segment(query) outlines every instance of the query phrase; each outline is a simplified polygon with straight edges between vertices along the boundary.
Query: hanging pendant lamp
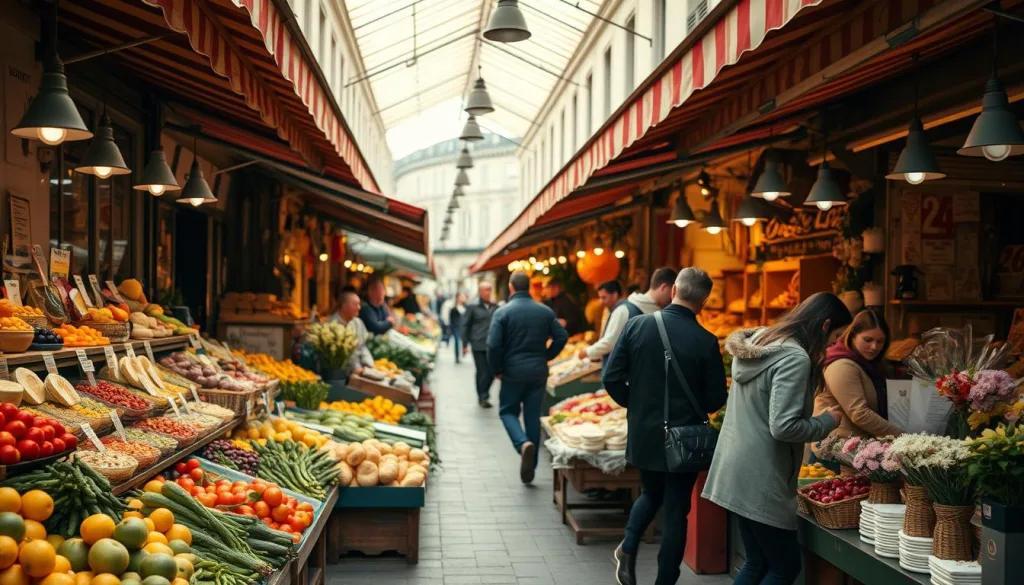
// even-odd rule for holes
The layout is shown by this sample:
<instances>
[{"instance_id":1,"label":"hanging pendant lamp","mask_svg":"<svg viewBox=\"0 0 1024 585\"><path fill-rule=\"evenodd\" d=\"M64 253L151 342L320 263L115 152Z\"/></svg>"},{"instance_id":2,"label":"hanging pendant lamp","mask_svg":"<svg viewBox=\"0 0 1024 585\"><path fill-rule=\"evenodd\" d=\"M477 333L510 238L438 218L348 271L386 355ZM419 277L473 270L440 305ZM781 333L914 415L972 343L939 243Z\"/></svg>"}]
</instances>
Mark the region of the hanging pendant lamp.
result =
<instances>
[{"instance_id":1,"label":"hanging pendant lamp","mask_svg":"<svg viewBox=\"0 0 1024 585\"><path fill-rule=\"evenodd\" d=\"M464 169L459 169L455 179L455 186L466 186L470 185L470 181L468 175Z\"/></svg>"},{"instance_id":2,"label":"hanging pendant lamp","mask_svg":"<svg viewBox=\"0 0 1024 585\"><path fill-rule=\"evenodd\" d=\"M719 209L717 197L711 199L711 207L701 222L702 226L709 234L716 235L720 233L726 226Z\"/></svg>"},{"instance_id":3,"label":"hanging pendant lamp","mask_svg":"<svg viewBox=\"0 0 1024 585\"><path fill-rule=\"evenodd\" d=\"M117 145L114 140L110 118L103 112L96 134L90 143L79 165L74 170L80 173L93 175L101 179L105 179L115 175L131 174L131 170L127 166Z\"/></svg>"},{"instance_id":4,"label":"hanging pendant lamp","mask_svg":"<svg viewBox=\"0 0 1024 585\"><path fill-rule=\"evenodd\" d=\"M478 72L478 77L475 82L474 87L467 100L465 110L468 114L477 115L483 115L491 113L495 110L483 79Z\"/></svg>"},{"instance_id":5,"label":"hanging pendant lamp","mask_svg":"<svg viewBox=\"0 0 1024 585\"><path fill-rule=\"evenodd\" d=\"M453 191L452 197L455 198L462 197L466 194L465 193L461 186L457 185L456 186Z\"/></svg>"},{"instance_id":6,"label":"hanging pendant lamp","mask_svg":"<svg viewBox=\"0 0 1024 585\"><path fill-rule=\"evenodd\" d=\"M66 141L86 140L93 137L93 133L89 130L69 94L63 64L57 55L55 50L52 54L44 59L43 70L38 91L20 120L11 130L11 134L20 138L40 141L52 147Z\"/></svg>"},{"instance_id":7,"label":"hanging pendant lamp","mask_svg":"<svg viewBox=\"0 0 1024 585\"><path fill-rule=\"evenodd\" d=\"M1024 134L1017 119L1009 109L1006 90L994 73L986 83L981 112L975 122L962 148L957 151L959 155L975 157L983 156L989 160L998 162L1012 156L1024 154Z\"/></svg>"},{"instance_id":8,"label":"hanging pendant lamp","mask_svg":"<svg viewBox=\"0 0 1024 585\"><path fill-rule=\"evenodd\" d=\"M193 134L193 159L187 180L176 201L183 204L187 203L197 207L205 203L217 201L208 184L203 175L203 173L198 161L197 137Z\"/></svg>"},{"instance_id":9,"label":"hanging pendant lamp","mask_svg":"<svg viewBox=\"0 0 1024 585\"><path fill-rule=\"evenodd\" d=\"M741 222L745 227L752 227L759 221L764 221L768 219L767 215L763 210L762 206L758 200L751 196L743 198L732 220Z\"/></svg>"},{"instance_id":10,"label":"hanging pendant lamp","mask_svg":"<svg viewBox=\"0 0 1024 585\"><path fill-rule=\"evenodd\" d=\"M168 164L163 148L158 146L151 154L149 161L142 173L140 182L132 187L136 190L146 190L154 196L159 196L166 192L181 190L176 179Z\"/></svg>"},{"instance_id":11,"label":"hanging pendant lamp","mask_svg":"<svg viewBox=\"0 0 1024 585\"><path fill-rule=\"evenodd\" d=\"M457 159L456 168L461 169L467 169L473 167L473 161L467 146L463 146L463 147Z\"/></svg>"},{"instance_id":12,"label":"hanging pendant lamp","mask_svg":"<svg viewBox=\"0 0 1024 585\"><path fill-rule=\"evenodd\" d=\"M497 6L492 13L487 27L483 33L484 38L491 41L509 43L522 41L530 38L531 34L527 27L525 19L518 5L518 0L498 0Z\"/></svg>"},{"instance_id":13,"label":"hanging pendant lamp","mask_svg":"<svg viewBox=\"0 0 1024 585\"><path fill-rule=\"evenodd\" d=\"M886 175L887 180L904 180L911 184L917 185L926 180L942 179L946 176L941 170L928 142L921 120L915 115L909 126L906 144L890 174Z\"/></svg>"},{"instance_id":14,"label":"hanging pendant lamp","mask_svg":"<svg viewBox=\"0 0 1024 585\"><path fill-rule=\"evenodd\" d=\"M834 206L840 206L848 204L846 199L834 177L832 171L829 167L827 162L823 161L819 167L817 179L813 185L808 196L804 202L804 205L814 205L821 210L827 210Z\"/></svg>"},{"instance_id":15,"label":"hanging pendant lamp","mask_svg":"<svg viewBox=\"0 0 1024 585\"><path fill-rule=\"evenodd\" d=\"M706 172L702 170L698 176L697 183L700 188L701 195L707 197L710 193L711 185L711 181L710 177Z\"/></svg>"},{"instance_id":16,"label":"hanging pendant lamp","mask_svg":"<svg viewBox=\"0 0 1024 585\"><path fill-rule=\"evenodd\" d=\"M459 209L460 207L458 201L458 199L454 198L452 198L449 204L448 209L449 211L453 211Z\"/></svg>"},{"instance_id":17,"label":"hanging pendant lamp","mask_svg":"<svg viewBox=\"0 0 1024 585\"><path fill-rule=\"evenodd\" d=\"M690 223L695 221L695 217L688 203L684 192L679 191L670 217L666 223L672 224L680 228L684 228Z\"/></svg>"},{"instance_id":18,"label":"hanging pendant lamp","mask_svg":"<svg viewBox=\"0 0 1024 585\"><path fill-rule=\"evenodd\" d=\"M474 115L470 114L465 124L459 139L469 142L476 141L480 141L484 139L481 129Z\"/></svg>"},{"instance_id":19,"label":"hanging pendant lamp","mask_svg":"<svg viewBox=\"0 0 1024 585\"><path fill-rule=\"evenodd\" d=\"M770 149L765 156L765 163L764 168L756 183L751 195L753 197L762 198L767 201L773 201L779 197L784 197L792 195L785 181L778 168L778 162Z\"/></svg>"}]
</instances>

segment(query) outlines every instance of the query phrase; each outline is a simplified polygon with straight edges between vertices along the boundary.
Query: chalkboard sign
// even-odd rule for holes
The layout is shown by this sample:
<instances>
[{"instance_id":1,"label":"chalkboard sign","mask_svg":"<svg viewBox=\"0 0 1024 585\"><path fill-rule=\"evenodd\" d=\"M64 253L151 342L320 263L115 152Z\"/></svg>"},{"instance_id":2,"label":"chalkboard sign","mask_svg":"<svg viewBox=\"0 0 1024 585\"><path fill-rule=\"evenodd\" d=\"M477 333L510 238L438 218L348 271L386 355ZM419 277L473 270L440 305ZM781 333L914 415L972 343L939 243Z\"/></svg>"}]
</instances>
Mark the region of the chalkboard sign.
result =
<instances>
[{"instance_id":1,"label":"chalkboard sign","mask_svg":"<svg viewBox=\"0 0 1024 585\"><path fill-rule=\"evenodd\" d=\"M831 253L835 245L835 241L847 212L846 205L823 211L815 208L796 208L788 218L771 218L765 227L765 242L766 260L775 260L787 258L811 256Z\"/></svg>"}]
</instances>

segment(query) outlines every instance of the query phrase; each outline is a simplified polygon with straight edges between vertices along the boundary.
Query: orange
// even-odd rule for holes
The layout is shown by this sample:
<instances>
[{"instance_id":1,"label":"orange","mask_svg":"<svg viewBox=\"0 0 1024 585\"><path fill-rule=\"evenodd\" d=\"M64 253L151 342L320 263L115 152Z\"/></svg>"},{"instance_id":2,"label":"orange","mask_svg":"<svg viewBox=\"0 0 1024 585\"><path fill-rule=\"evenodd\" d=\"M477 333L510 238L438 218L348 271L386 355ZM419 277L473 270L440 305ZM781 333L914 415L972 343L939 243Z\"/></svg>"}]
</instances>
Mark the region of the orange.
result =
<instances>
[{"instance_id":1,"label":"orange","mask_svg":"<svg viewBox=\"0 0 1024 585\"><path fill-rule=\"evenodd\" d=\"M162 533L170 529L174 523L174 516L172 512L165 508L157 508L151 513L149 517L154 523L156 530Z\"/></svg>"},{"instance_id":2,"label":"orange","mask_svg":"<svg viewBox=\"0 0 1024 585\"><path fill-rule=\"evenodd\" d=\"M161 553L166 554L173 557L174 555L173 551L168 545L157 542L152 542L148 544L142 549L151 554L157 554Z\"/></svg>"},{"instance_id":3,"label":"orange","mask_svg":"<svg viewBox=\"0 0 1024 585\"><path fill-rule=\"evenodd\" d=\"M26 572L23 566L16 564L0 572L0 585L30 585L30 577Z\"/></svg>"},{"instance_id":4,"label":"orange","mask_svg":"<svg viewBox=\"0 0 1024 585\"><path fill-rule=\"evenodd\" d=\"M19 551L18 543L12 538L8 536L0 536L0 569L5 569L11 566L17 559Z\"/></svg>"},{"instance_id":5,"label":"orange","mask_svg":"<svg viewBox=\"0 0 1024 585\"><path fill-rule=\"evenodd\" d=\"M175 578L171 583L171 585L189 585L189 581L183 578L178 577L180 578Z\"/></svg>"},{"instance_id":6,"label":"orange","mask_svg":"<svg viewBox=\"0 0 1024 585\"><path fill-rule=\"evenodd\" d=\"M145 518L144 521L146 523L147 527L150 531L150 532L154 532L155 530L155 523L149 518Z\"/></svg>"},{"instance_id":7,"label":"orange","mask_svg":"<svg viewBox=\"0 0 1024 585\"><path fill-rule=\"evenodd\" d=\"M157 493L161 493L163 485L164 484L157 480L151 480L144 485L144 491L149 492Z\"/></svg>"},{"instance_id":8,"label":"orange","mask_svg":"<svg viewBox=\"0 0 1024 585\"><path fill-rule=\"evenodd\" d=\"M109 573L102 573L94 576L91 580L91 585L120 585L120 581L119 577Z\"/></svg>"},{"instance_id":9,"label":"orange","mask_svg":"<svg viewBox=\"0 0 1024 585\"><path fill-rule=\"evenodd\" d=\"M52 545L57 549L62 545L66 538L58 534L48 534L45 539Z\"/></svg>"},{"instance_id":10,"label":"orange","mask_svg":"<svg viewBox=\"0 0 1024 585\"><path fill-rule=\"evenodd\" d=\"M19 555L19 561L27 574L31 577L43 577L53 572L56 562L56 552L51 544L43 540L32 540L22 546Z\"/></svg>"},{"instance_id":11,"label":"orange","mask_svg":"<svg viewBox=\"0 0 1024 585\"><path fill-rule=\"evenodd\" d=\"M127 511L123 513L122 519L133 518L139 519L143 519L141 512L135 511Z\"/></svg>"},{"instance_id":12,"label":"orange","mask_svg":"<svg viewBox=\"0 0 1024 585\"><path fill-rule=\"evenodd\" d=\"M25 538L31 540L47 540L47 533L44 525L36 520L26 519L25 522Z\"/></svg>"},{"instance_id":13,"label":"orange","mask_svg":"<svg viewBox=\"0 0 1024 585\"><path fill-rule=\"evenodd\" d=\"M41 490L32 490L22 495L22 504L21 513L24 518L41 522L47 520L53 512L54 506L53 499L45 492Z\"/></svg>"},{"instance_id":14,"label":"orange","mask_svg":"<svg viewBox=\"0 0 1024 585\"><path fill-rule=\"evenodd\" d=\"M183 525L179 524L173 524L171 528L167 531L165 535L168 541L175 540L180 540L191 546L192 542L192 535L190 529Z\"/></svg>"},{"instance_id":15,"label":"orange","mask_svg":"<svg viewBox=\"0 0 1024 585\"><path fill-rule=\"evenodd\" d=\"M58 554L55 559L54 573L66 573L72 570L71 563L67 558L62 556Z\"/></svg>"},{"instance_id":16,"label":"orange","mask_svg":"<svg viewBox=\"0 0 1024 585\"><path fill-rule=\"evenodd\" d=\"M160 532L150 531L146 539L145 544L156 543L167 545L169 541L165 535Z\"/></svg>"},{"instance_id":17,"label":"orange","mask_svg":"<svg viewBox=\"0 0 1024 585\"><path fill-rule=\"evenodd\" d=\"M127 501L127 505L129 509L133 509L135 510L140 509L144 507L144 505L142 501L136 498L132 498Z\"/></svg>"},{"instance_id":18,"label":"orange","mask_svg":"<svg viewBox=\"0 0 1024 585\"><path fill-rule=\"evenodd\" d=\"M90 571L81 571L75 573L75 585L90 585L92 579L94 575L94 573Z\"/></svg>"},{"instance_id":19,"label":"orange","mask_svg":"<svg viewBox=\"0 0 1024 585\"><path fill-rule=\"evenodd\" d=\"M0 512L12 512L17 513L20 511L22 503L22 499L19 493L14 488L8 487L2 487L0 490Z\"/></svg>"},{"instance_id":20,"label":"orange","mask_svg":"<svg viewBox=\"0 0 1024 585\"><path fill-rule=\"evenodd\" d=\"M104 538L109 538L112 536L115 526L113 519L104 514L94 514L83 521L80 527L80 533L82 538L86 543L91 545Z\"/></svg>"},{"instance_id":21,"label":"orange","mask_svg":"<svg viewBox=\"0 0 1024 585\"><path fill-rule=\"evenodd\" d=\"M40 585L75 585L75 578L70 575L67 571L57 571L45 577L41 582Z\"/></svg>"}]
</instances>

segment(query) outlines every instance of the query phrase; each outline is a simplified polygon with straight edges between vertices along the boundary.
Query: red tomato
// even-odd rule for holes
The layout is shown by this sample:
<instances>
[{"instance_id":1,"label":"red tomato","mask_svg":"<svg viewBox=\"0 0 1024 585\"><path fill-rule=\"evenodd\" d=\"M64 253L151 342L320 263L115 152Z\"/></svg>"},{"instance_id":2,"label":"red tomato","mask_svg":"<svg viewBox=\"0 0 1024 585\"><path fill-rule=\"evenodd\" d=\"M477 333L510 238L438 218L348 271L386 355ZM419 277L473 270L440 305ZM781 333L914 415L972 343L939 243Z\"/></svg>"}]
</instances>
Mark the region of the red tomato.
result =
<instances>
[{"instance_id":1,"label":"red tomato","mask_svg":"<svg viewBox=\"0 0 1024 585\"><path fill-rule=\"evenodd\" d=\"M19 420L8 421L3 430L8 432L16 439L21 439L25 434L27 430L27 427L25 423Z\"/></svg>"},{"instance_id":2,"label":"red tomato","mask_svg":"<svg viewBox=\"0 0 1024 585\"><path fill-rule=\"evenodd\" d=\"M312 513L314 509L310 503L306 502L302 502L296 506L296 510L306 512Z\"/></svg>"},{"instance_id":3,"label":"red tomato","mask_svg":"<svg viewBox=\"0 0 1024 585\"><path fill-rule=\"evenodd\" d=\"M217 494L216 499L217 505L232 505L235 503L233 495L226 491L223 491Z\"/></svg>"},{"instance_id":4,"label":"red tomato","mask_svg":"<svg viewBox=\"0 0 1024 585\"><path fill-rule=\"evenodd\" d=\"M188 460L187 465L189 469L195 469L200 467L200 463L197 459L193 458Z\"/></svg>"},{"instance_id":5,"label":"red tomato","mask_svg":"<svg viewBox=\"0 0 1024 585\"><path fill-rule=\"evenodd\" d=\"M270 527L274 524L273 519L269 516L268 516L261 518L262 522L269 527Z\"/></svg>"},{"instance_id":6,"label":"red tomato","mask_svg":"<svg viewBox=\"0 0 1024 585\"><path fill-rule=\"evenodd\" d=\"M45 419L45 423L53 428L56 436L63 435L66 431L63 425L57 420L52 418Z\"/></svg>"},{"instance_id":7,"label":"red tomato","mask_svg":"<svg viewBox=\"0 0 1024 585\"><path fill-rule=\"evenodd\" d=\"M254 512L253 508L247 505L242 505L237 507L234 511L239 514L246 516L255 516L255 512Z\"/></svg>"},{"instance_id":8,"label":"red tomato","mask_svg":"<svg viewBox=\"0 0 1024 585\"><path fill-rule=\"evenodd\" d=\"M199 496L205 494L205 489L200 486L195 486L191 491L191 495L197 499L198 501Z\"/></svg>"},{"instance_id":9,"label":"red tomato","mask_svg":"<svg viewBox=\"0 0 1024 585\"><path fill-rule=\"evenodd\" d=\"M180 475L184 475L188 472L188 468L186 462L178 462L174 468L176 472Z\"/></svg>"},{"instance_id":10,"label":"red tomato","mask_svg":"<svg viewBox=\"0 0 1024 585\"><path fill-rule=\"evenodd\" d=\"M41 429L43 433L44 439L46 441L52 441L55 437L55 430L51 425L44 425L37 427Z\"/></svg>"},{"instance_id":11,"label":"red tomato","mask_svg":"<svg viewBox=\"0 0 1024 585\"><path fill-rule=\"evenodd\" d=\"M247 486L246 482L239 480L237 480L231 484L232 489L238 488L241 487L245 487Z\"/></svg>"},{"instance_id":12,"label":"red tomato","mask_svg":"<svg viewBox=\"0 0 1024 585\"><path fill-rule=\"evenodd\" d=\"M183 489L190 493L195 486L195 482L190 478L184 477L178 479L177 482Z\"/></svg>"},{"instance_id":13,"label":"red tomato","mask_svg":"<svg viewBox=\"0 0 1024 585\"><path fill-rule=\"evenodd\" d=\"M1 411L0 414L0 428L3 428L6 424L7 420L5 416Z\"/></svg>"},{"instance_id":14,"label":"red tomato","mask_svg":"<svg viewBox=\"0 0 1024 585\"><path fill-rule=\"evenodd\" d=\"M4 445L0 447L0 464L8 465L12 465L20 462L21 457L19 452L13 445Z\"/></svg>"},{"instance_id":15,"label":"red tomato","mask_svg":"<svg viewBox=\"0 0 1024 585\"><path fill-rule=\"evenodd\" d=\"M260 478L254 478L251 482L253 486L258 485L266 485L266 481Z\"/></svg>"},{"instance_id":16,"label":"red tomato","mask_svg":"<svg viewBox=\"0 0 1024 585\"><path fill-rule=\"evenodd\" d=\"M213 494L202 494L204 495L199 496L199 500L204 506L209 507L214 507L217 502L217 496Z\"/></svg>"},{"instance_id":17,"label":"red tomato","mask_svg":"<svg viewBox=\"0 0 1024 585\"><path fill-rule=\"evenodd\" d=\"M54 453L63 453L66 449L66 445L63 440L56 436L51 442L54 449Z\"/></svg>"},{"instance_id":18,"label":"red tomato","mask_svg":"<svg viewBox=\"0 0 1024 585\"><path fill-rule=\"evenodd\" d=\"M54 445L49 441L43 441L40 445L40 457L44 458L54 455Z\"/></svg>"},{"instance_id":19,"label":"red tomato","mask_svg":"<svg viewBox=\"0 0 1024 585\"><path fill-rule=\"evenodd\" d=\"M24 435L24 439L38 443L42 443L45 439L44 433L41 428L36 427L32 427L27 429Z\"/></svg>"},{"instance_id":20,"label":"red tomato","mask_svg":"<svg viewBox=\"0 0 1024 585\"><path fill-rule=\"evenodd\" d=\"M277 506L272 508L271 514L275 521L280 522L286 522L291 514L291 510L287 507L282 505Z\"/></svg>"},{"instance_id":21,"label":"red tomato","mask_svg":"<svg viewBox=\"0 0 1024 585\"><path fill-rule=\"evenodd\" d=\"M2 414L7 422L14 420L19 410L16 405L8 403L2 403L0 406L0 414Z\"/></svg>"},{"instance_id":22,"label":"red tomato","mask_svg":"<svg viewBox=\"0 0 1024 585\"><path fill-rule=\"evenodd\" d=\"M269 505L265 502L261 501L257 501L252 506L255 513L259 518L263 519L269 517L271 511Z\"/></svg>"},{"instance_id":23,"label":"red tomato","mask_svg":"<svg viewBox=\"0 0 1024 585\"><path fill-rule=\"evenodd\" d=\"M276 487L270 487L266 489L262 495L262 500L272 507L280 506L283 501L283 495L280 489Z\"/></svg>"},{"instance_id":24,"label":"red tomato","mask_svg":"<svg viewBox=\"0 0 1024 585\"><path fill-rule=\"evenodd\" d=\"M0 447L7 445L12 446L12 447L16 444L17 440L10 432L4 431L0 431Z\"/></svg>"},{"instance_id":25,"label":"red tomato","mask_svg":"<svg viewBox=\"0 0 1024 585\"><path fill-rule=\"evenodd\" d=\"M25 424L26 427L30 427L33 426L36 417L30 413L26 411L20 411L20 409L14 419L21 422Z\"/></svg>"},{"instance_id":26,"label":"red tomato","mask_svg":"<svg viewBox=\"0 0 1024 585\"><path fill-rule=\"evenodd\" d=\"M296 532L292 526L288 523L281 523L279 529L280 531L288 533L294 533Z\"/></svg>"},{"instance_id":27,"label":"red tomato","mask_svg":"<svg viewBox=\"0 0 1024 585\"><path fill-rule=\"evenodd\" d=\"M217 481L216 480L215 485L218 487L224 486L229 487L231 485L229 481L224 479L221 479Z\"/></svg>"},{"instance_id":28,"label":"red tomato","mask_svg":"<svg viewBox=\"0 0 1024 585\"><path fill-rule=\"evenodd\" d=\"M63 433L60 438L65 444L68 450L72 450L76 448L78 443L78 440L76 436L70 433Z\"/></svg>"},{"instance_id":29,"label":"red tomato","mask_svg":"<svg viewBox=\"0 0 1024 585\"><path fill-rule=\"evenodd\" d=\"M17 443L17 449L20 453L23 460L28 461L39 458L40 452L39 444L31 440L23 439Z\"/></svg>"},{"instance_id":30,"label":"red tomato","mask_svg":"<svg viewBox=\"0 0 1024 585\"><path fill-rule=\"evenodd\" d=\"M262 495L267 488L267 485L264 483L258 483L254 480L250 487L252 492L253 491L262 496Z\"/></svg>"},{"instance_id":31,"label":"red tomato","mask_svg":"<svg viewBox=\"0 0 1024 585\"><path fill-rule=\"evenodd\" d=\"M205 474L203 470L199 468L193 468L187 472L191 479L196 482L202 482Z\"/></svg>"}]
</instances>

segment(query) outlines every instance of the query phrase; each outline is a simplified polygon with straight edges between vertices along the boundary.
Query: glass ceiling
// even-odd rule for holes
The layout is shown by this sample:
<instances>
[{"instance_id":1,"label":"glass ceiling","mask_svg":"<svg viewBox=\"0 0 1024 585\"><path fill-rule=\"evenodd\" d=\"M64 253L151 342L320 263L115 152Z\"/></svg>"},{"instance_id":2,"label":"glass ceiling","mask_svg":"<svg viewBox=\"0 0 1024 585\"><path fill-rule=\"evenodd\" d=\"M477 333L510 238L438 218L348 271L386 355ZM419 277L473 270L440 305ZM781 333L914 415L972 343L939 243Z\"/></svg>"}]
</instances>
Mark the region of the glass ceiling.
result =
<instances>
[{"instance_id":1,"label":"glass ceiling","mask_svg":"<svg viewBox=\"0 0 1024 585\"><path fill-rule=\"evenodd\" d=\"M538 112L573 55L593 18L588 12L598 13L604 0L518 0L532 35L527 41L505 44L488 41L481 36L496 2L491 0L347 0L346 4L367 74L353 82L370 84L385 128L392 129L442 103L466 97L472 86L480 66L496 111L478 119L481 127L506 136L523 136L533 124ZM445 121L458 132L465 114L457 120Z\"/></svg>"}]
</instances>

